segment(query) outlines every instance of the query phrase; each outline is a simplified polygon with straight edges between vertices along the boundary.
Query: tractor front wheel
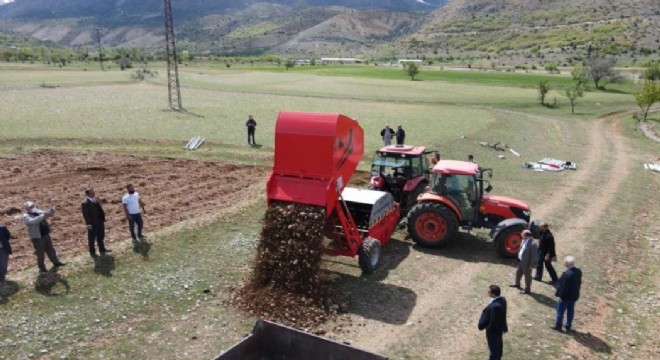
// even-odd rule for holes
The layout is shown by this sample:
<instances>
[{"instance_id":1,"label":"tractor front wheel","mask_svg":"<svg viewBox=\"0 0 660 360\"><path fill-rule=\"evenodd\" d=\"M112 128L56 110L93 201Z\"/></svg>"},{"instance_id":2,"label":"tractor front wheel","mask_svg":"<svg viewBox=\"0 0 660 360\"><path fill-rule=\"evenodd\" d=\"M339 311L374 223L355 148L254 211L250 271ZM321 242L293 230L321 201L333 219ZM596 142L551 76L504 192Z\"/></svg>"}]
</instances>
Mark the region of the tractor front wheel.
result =
<instances>
[{"instance_id":1,"label":"tractor front wheel","mask_svg":"<svg viewBox=\"0 0 660 360\"><path fill-rule=\"evenodd\" d=\"M458 223L457 218L453 211L441 203L431 202L423 202L417 204L409 211L407 219L408 221L408 232L413 240L423 246L437 248L446 245L449 241L455 237L458 229Z\"/></svg>"},{"instance_id":2,"label":"tractor front wheel","mask_svg":"<svg viewBox=\"0 0 660 360\"><path fill-rule=\"evenodd\" d=\"M519 250L522 243L522 237L521 233L525 228L521 225L516 225L505 229L498 234L494 242L496 251L500 257L512 258L517 256Z\"/></svg>"},{"instance_id":3,"label":"tractor front wheel","mask_svg":"<svg viewBox=\"0 0 660 360\"><path fill-rule=\"evenodd\" d=\"M363 273L369 274L374 273L380 263L381 253L381 246L380 242L376 239L371 237L367 237L363 242L359 249L358 256L359 265Z\"/></svg>"}]
</instances>

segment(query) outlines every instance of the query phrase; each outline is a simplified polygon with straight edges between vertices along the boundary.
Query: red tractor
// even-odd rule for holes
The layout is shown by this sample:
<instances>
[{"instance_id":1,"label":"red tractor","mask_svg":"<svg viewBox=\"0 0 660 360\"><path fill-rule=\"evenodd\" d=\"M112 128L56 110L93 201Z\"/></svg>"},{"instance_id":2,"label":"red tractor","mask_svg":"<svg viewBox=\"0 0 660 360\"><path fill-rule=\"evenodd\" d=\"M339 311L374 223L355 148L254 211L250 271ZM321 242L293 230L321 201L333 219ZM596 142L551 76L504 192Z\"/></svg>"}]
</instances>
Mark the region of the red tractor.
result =
<instances>
[{"instance_id":1,"label":"red tractor","mask_svg":"<svg viewBox=\"0 0 660 360\"><path fill-rule=\"evenodd\" d=\"M405 216L410 209L416 204L418 196L424 192L425 188L429 185L430 167L439 157L439 153L422 147L405 145L383 147L374 154L371 169L371 178L369 189L385 191L391 193L395 200L401 207L401 216ZM430 154L434 157L429 158Z\"/></svg>"},{"instance_id":2,"label":"red tractor","mask_svg":"<svg viewBox=\"0 0 660 360\"><path fill-rule=\"evenodd\" d=\"M451 160L441 160L436 163L432 170L429 191L419 196L416 203L408 213L407 220L408 231L412 239L419 244L430 247L441 247L455 237L459 228L467 230L475 228L491 228L490 235L494 242L497 253L504 257L515 257L521 244L521 231L529 227L531 213L528 204L511 198L486 194L492 190L490 183L492 176L492 169L482 169L475 163ZM488 179L483 178L488 174Z\"/></svg>"}]
</instances>

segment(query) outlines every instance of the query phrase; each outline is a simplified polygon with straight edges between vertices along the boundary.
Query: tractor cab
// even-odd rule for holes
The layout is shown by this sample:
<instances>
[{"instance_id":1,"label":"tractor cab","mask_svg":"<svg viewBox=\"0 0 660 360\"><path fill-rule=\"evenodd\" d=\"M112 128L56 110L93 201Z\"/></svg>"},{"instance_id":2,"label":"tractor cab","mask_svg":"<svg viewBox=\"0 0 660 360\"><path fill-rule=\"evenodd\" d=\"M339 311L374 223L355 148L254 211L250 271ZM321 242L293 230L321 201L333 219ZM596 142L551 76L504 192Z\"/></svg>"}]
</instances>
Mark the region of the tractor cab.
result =
<instances>
[{"instance_id":1,"label":"tractor cab","mask_svg":"<svg viewBox=\"0 0 660 360\"><path fill-rule=\"evenodd\" d=\"M400 145L384 147L375 152L372 162L371 173L370 189L385 191L391 193L393 197L402 207L402 217L415 204L417 198L429 184L430 168L439 156L437 151L428 150L424 147Z\"/></svg>"},{"instance_id":2,"label":"tractor cab","mask_svg":"<svg viewBox=\"0 0 660 360\"><path fill-rule=\"evenodd\" d=\"M493 189L489 182L492 175L492 169L488 169L482 170L477 164L467 162L446 160L438 163L433 169L430 181L430 192L450 199L460 213L461 226L480 226L484 219L479 214L479 205L482 201L484 192L488 192ZM485 174L489 175L489 179L484 179Z\"/></svg>"}]
</instances>

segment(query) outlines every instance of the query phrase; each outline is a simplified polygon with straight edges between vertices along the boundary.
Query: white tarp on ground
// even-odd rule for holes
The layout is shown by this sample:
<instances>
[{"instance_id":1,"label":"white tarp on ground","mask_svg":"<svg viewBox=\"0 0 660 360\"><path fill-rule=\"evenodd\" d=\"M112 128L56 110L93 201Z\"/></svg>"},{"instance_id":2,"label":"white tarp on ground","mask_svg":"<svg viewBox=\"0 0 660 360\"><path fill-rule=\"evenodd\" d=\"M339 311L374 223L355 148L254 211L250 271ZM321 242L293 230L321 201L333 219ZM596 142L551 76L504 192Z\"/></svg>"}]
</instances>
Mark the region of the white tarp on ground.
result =
<instances>
[{"instance_id":1,"label":"white tarp on ground","mask_svg":"<svg viewBox=\"0 0 660 360\"><path fill-rule=\"evenodd\" d=\"M660 172L660 164L645 163L644 166L645 169L657 172Z\"/></svg>"},{"instance_id":2,"label":"white tarp on ground","mask_svg":"<svg viewBox=\"0 0 660 360\"><path fill-rule=\"evenodd\" d=\"M535 162L527 162L523 164L524 168L532 169L536 171L562 171L566 169L576 170L577 164L573 162L569 161L565 161L552 158L545 158Z\"/></svg>"}]
</instances>

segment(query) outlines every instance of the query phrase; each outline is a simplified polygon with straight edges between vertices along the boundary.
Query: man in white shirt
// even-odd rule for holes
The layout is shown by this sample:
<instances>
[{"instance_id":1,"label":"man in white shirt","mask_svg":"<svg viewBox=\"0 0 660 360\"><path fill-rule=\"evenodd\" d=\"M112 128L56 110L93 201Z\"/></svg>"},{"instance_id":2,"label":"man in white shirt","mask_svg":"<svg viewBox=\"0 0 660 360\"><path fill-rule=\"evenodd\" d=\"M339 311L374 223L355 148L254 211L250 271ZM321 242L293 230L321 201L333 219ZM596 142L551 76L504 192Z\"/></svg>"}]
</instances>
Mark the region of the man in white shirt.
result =
<instances>
[{"instance_id":1,"label":"man in white shirt","mask_svg":"<svg viewBox=\"0 0 660 360\"><path fill-rule=\"evenodd\" d=\"M521 234L523 240L517 258L517 268L515 276L515 283L510 287L521 289L520 284L523 274L525 278L525 283L524 294L531 294L532 275L532 271L535 267L538 250L538 245L535 243L530 230L524 229Z\"/></svg>"},{"instance_id":2,"label":"man in white shirt","mask_svg":"<svg viewBox=\"0 0 660 360\"><path fill-rule=\"evenodd\" d=\"M143 238L142 232L143 224L142 213L141 215L140 208L145 215L146 214L145 205L139 196L138 192L134 188L132 184L127 184L127 191L128 193L123 196L122 201L123 206L129 225L129 229L133 242L137 242L138 239L142 240ZM137 237L135 233L135 226L137 223Z\"/></svg>"}]
</instances>

